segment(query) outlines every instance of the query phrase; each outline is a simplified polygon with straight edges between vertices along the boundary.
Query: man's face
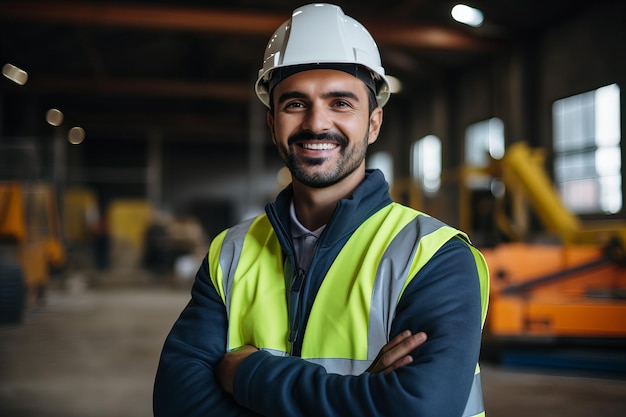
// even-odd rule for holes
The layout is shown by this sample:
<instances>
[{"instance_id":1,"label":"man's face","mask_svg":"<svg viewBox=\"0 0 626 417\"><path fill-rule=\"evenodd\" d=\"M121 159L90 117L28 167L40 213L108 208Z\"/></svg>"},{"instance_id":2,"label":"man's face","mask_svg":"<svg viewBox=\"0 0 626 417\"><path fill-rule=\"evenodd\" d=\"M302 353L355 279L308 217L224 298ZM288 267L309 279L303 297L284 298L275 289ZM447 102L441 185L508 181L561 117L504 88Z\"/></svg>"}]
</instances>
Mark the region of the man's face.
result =
<instances>
[{"instance_id":1,"label":"man's face","mask_svg":"<svg viewBox=\"0 0 626 417\"><path fill-rule=\"evenodd\" d=\"M352 75L336 70L321 69L299 72L280 82L273 91L274 113L268 115L268 121L274 142L277 146L280 156L290 170L294 180L312 188L322 188L335 184L348 177L364 171L367 147L377 139L382 119L382 109L378 108L370 115L368 108L368 94L364 83Z\"/></svg>"}]
</instances>

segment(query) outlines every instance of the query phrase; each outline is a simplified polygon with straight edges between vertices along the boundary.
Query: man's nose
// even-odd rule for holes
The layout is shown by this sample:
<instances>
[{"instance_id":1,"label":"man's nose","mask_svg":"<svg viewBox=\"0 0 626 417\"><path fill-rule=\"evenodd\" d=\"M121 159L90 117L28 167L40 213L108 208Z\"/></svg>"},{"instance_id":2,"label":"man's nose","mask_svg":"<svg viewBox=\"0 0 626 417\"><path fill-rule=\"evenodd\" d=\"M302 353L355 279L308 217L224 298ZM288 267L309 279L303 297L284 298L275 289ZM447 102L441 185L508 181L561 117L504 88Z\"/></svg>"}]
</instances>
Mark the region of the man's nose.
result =
<instances>
[{"instance_id":1,"label":"man's nose","mask_svg":"<svg viewBox=\"0 0 626 417\"><path fill-rule=\"evenodd\" d=\"M329 110L323 106L319 105L311 105L307 111L302 124L303 129L317 134L323 132L330 130L332 126L332 124Z\"/></svg>"}]
</instances>

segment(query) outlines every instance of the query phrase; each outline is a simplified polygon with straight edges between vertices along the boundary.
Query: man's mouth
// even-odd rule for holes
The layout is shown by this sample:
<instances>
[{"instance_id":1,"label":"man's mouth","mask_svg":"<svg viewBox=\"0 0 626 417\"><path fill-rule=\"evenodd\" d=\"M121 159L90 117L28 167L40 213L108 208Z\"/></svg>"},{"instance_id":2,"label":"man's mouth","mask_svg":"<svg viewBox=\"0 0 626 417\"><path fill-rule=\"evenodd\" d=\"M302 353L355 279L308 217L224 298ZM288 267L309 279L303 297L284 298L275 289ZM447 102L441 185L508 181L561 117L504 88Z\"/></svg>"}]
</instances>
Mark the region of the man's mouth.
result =
<instances>
[{"instance_id":1,"label":"man's mouth","mask_svg":"<svg viewBox=\"0 0 626 417\"><path fill-rule=\"evenodd\" d=\"M305 150L314 151L329 151L341 147L347 147L348 143L348 139L342 134L335 132L326 132L319 134L314 134L311 132L305 131L301 131L289 137L288 142L288 146L297 146Z\"/></svg>"},{"instance_id":2,"label":"man's mouth","mask_svg":"<svg viewBox=\"0 0 626 417\"><path fill-rule=\"evenodd\" d=\"M305 149L310 150L328 150L333 149L339 146L338 144L334 143L315 143L308 142L304 143L298 144Z\"/></svg>"}]
</instances>

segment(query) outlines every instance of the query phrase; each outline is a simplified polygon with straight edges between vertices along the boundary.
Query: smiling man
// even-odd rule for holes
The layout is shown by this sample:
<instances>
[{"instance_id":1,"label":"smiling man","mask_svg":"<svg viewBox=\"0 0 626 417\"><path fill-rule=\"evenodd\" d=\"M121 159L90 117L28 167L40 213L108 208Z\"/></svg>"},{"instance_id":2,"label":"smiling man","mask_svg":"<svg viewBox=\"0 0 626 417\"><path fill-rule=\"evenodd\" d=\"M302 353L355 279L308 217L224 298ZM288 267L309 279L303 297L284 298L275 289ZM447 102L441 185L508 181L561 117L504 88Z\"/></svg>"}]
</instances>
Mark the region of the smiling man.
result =
<instances>
[{"instance_id":1,"label":"smiling man","mask_svg":"<svg viewBox=\"0 0 626 417\"><path fill-rule=\"evenodd\" d=\"M375 120L373 127L368 123L367 96L364 85L357 79L347 74L333 70L320 70L301 72L291 76L278 85L274 92L277 96L274 114L268 114L268 123L281 156L291 171L294 178L303 184L311 187L320 188L336 184L355 172L364 162L368 144L376 140L382 116L382 109L378 108L372 116ZM277 142L276 129L280 129L279 133L292 131L287 138L287 144ZM349 143L348 134L356 137ZM315 172L307 173L309 165ZM275 117L281 122L275 125Z\"/></svg>"},{"instance_id":2,"label":"smiling man","mask_svg":"<svg viewBox=\"0 0 626 417\"><path fill-rule=\"evenodd\" d=\"M273 91L275 102L272 111L268 113L268 124L279 153L292 174L295 204L299 219L305 226L317 228L329 220L339 199L349 197L365 176L365 158L368 146L377 139L382 122L382 109L376 106L370 110L371 90L359 79L345 72L332 69L312 69L298 72L281 81Z\"/></svg>"},{"instance_id":3,"label":"smiling man","mask_svg":"<svg viewBox=\"0 0 626 417\"><path fill-rule=\"evenodd\" d=\"M165 341L155 382L154 416L397 416L484 416L478 366L481 332L486 313L488 286L487 268L480 253L471 244L466 235L425 214L391 201L382 172L365 170L367 147L378 139L383 119L383 107L389 98L389 87L375 42L365 28L333 4L312 4L296 9L270 40L255 88L259 98L268 108L267 120L272 139L293 180L266 209L266 213L225 230L211 242L208 255L198 271L190 300Z\"/></svg>"}]
</instances>

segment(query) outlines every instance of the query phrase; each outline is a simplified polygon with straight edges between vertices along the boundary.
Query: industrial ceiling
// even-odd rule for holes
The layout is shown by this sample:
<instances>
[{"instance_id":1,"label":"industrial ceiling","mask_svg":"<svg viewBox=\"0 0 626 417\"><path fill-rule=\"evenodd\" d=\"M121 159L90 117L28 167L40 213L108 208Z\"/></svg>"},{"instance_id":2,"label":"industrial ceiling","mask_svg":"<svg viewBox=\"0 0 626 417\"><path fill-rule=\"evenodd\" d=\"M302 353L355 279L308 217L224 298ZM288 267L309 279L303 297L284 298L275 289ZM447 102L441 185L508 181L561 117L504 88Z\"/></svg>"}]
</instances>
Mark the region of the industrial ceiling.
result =
<instances>
[{"instance_id":1,"label":"industrial ceiling","mask_svg":"<svg viewBox=\"0 0 626 417\"><path fill-rule=\"evenodd\" d=\"M120 131L151 131L158 128L168 138L183 137L217 141L226 136L244 136L248 129L251 106L257 106L252 87L266 43L273 32L300 3L285 0L157 1L50 1L18 0L0 2L0 66L9 63L28 72L28 82L21 87L4 78L0 79L0 93L5 111L4 134L18 134L29 126L17 115L26 108L34 121L49 107L63 111L66 126L79 125L101 137ZM401 79L406 94L485 58L532 39L554 25L590 10L603 1L551 0L476 0L469 4L484 11L485 21L481 27L464 26L450 18L450 10L457 2L437 0L411 0L389 1L351 0L338 2L347 14L362 22L378 42L387 73Z\"/></svg>"}]
</instances>

